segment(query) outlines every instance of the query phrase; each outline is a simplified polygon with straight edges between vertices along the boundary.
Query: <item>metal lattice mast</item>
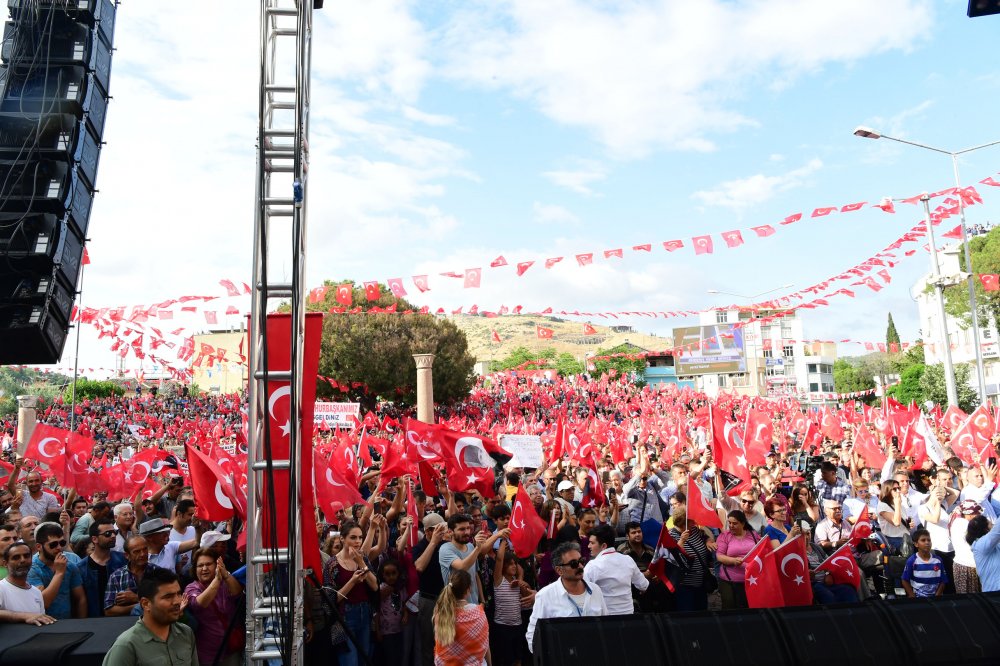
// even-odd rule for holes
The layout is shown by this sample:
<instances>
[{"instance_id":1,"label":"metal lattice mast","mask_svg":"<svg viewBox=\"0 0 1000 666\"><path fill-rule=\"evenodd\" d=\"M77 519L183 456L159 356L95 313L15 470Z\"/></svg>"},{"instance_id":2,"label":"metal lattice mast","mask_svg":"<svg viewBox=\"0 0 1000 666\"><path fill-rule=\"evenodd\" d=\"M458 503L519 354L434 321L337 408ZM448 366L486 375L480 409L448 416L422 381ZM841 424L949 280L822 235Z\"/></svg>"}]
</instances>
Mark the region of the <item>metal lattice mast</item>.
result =
<instances>
[{"instance_id":1,"label":"metal lattice mast","mask_svg":"<svg viewBox=\"0 0 1000 666\"><path fill-rule=\"evenodd\" d=\"M261 0L260 87L252 303L249 336L249 412L247 532L247 663L271 660L293 666L303 664L303 562L300 548L302 529L312 529L299 521L298 504L303 352L304 345L306 204L308 161L308 116L313 0ZM267 311L274 309L279 300L291 302L291 370L279 372L268 369ZM285 459L269 457L269 399L275 382L288 382L290 402L289 458ZM277 512L288 515L288 549L264 547L264 511L272 511L277 504ZM288 498L265 497L265 481L276 469L289 471ZM273 277L291 267L290 279Z\"/></svg>"}]
</instances>

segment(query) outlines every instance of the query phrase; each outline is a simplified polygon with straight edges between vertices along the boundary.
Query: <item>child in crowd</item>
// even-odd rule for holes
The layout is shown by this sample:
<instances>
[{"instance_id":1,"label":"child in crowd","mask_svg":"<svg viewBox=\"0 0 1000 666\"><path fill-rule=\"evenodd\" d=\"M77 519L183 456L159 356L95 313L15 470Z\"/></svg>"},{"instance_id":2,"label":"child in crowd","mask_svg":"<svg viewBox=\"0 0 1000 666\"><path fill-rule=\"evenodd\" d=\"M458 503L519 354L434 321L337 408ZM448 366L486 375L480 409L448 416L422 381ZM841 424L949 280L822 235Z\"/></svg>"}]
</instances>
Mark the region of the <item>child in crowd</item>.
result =
<instances>
[{"instance_id":1,"label":"child in crowd","mask_svg":"<svg viewBox=\"0 0 1000 666\"><path fill-rule=\"evenodd\" d=\"M933 555L930 535L927 529L916 529L911 536L917 551L907 559L902 577L902 584L908 597L932 597L941 596L948 581L947 575L942 560Z\"/></svg>"}]
</instances>

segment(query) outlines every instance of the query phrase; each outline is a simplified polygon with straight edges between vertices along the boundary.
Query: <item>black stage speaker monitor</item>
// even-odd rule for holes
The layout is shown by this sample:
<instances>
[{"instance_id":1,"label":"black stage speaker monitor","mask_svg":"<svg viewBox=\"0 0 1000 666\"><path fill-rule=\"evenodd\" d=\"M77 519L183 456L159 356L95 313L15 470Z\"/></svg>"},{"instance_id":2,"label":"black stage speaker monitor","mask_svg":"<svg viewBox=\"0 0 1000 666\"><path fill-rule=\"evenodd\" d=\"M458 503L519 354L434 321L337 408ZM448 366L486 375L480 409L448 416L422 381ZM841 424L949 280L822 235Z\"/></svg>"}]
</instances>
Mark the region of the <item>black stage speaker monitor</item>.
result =
<instances>
[{"instance_id":1,"label":"black stage speaker monitor","mask_svg":"<svg viewBox=\"0 0 1000 666\"><path fill-rule=\"evenodd\" d=\"M621 616L546 619L538 621L533 649L536 666L552 666L590 664L608 664L658 666L670 664L667 658L667 647L657 627L657 615Z\"/></svg>"}]
</instances>

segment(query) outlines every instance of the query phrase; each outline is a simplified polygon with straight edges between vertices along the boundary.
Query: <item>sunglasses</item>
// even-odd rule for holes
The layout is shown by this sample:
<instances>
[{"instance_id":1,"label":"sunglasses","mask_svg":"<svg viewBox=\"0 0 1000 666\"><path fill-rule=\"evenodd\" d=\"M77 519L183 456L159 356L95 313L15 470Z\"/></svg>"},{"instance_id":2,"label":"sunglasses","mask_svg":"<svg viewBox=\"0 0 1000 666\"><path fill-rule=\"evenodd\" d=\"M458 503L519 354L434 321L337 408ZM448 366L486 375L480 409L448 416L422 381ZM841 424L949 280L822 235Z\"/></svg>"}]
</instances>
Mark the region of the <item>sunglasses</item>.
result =
<instances>
[{"instance_id":1,"label":"sunglasses","mask_svg":"<svg viewBox=\"0 0 1000 666\"><path fill-rule=\"evenodd\" d=\"M573 568L571 569L576 569L582 566L581 559L577 558L578 559L571 560L564 562L558 566Z\"/></svg>"},{"instance_id":2,"label":"sunglasses","mask_svg":"<svg viewBox=\"0 0 1000 666\"><path fill-rule=\"evenodd\" d=\"M99 533L99 536L105 537L109 537L118 535L119 533L120 532L116 529L112 530L107 530Z\"/></svg>"},{"instance_id":3,"label":"sunglasses","mask_svg":"<svg viewBox=\"0 0 1000 666\"><path fill-rule=\"evenodd\" d=\"M65 539L55 541L51 541L46 544L47 547L53 547L57 546L64 547L67 545L67 540Z\"/></svg>"},{"instance_id":4,"label":"sunglasses","mask_svg":"<svg viewBox=\"0 0 1000 666\"><path fill-rule=\"evenodd\" d=\"M755 504L755 500L751 499L742 499L741 502L743 504Z\"/></svg>"}]
</instances>

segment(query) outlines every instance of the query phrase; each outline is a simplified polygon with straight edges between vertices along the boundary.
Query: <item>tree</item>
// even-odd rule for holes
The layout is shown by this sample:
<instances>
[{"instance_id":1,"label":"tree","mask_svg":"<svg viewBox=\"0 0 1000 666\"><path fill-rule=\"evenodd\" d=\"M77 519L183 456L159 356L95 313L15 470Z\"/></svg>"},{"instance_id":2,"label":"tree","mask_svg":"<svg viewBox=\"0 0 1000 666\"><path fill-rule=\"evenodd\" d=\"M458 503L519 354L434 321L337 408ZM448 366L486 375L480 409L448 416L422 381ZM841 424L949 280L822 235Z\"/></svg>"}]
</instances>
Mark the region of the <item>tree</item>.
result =
<instances>
[{"instance_id":1,"label":"tree","mask_svg":"<svg viewBox=\"0 0 1000 666\"><path fill-rule=\"evenodd\" d=\"M921 380L927 367L922 364L915 364L907 367L902 371L900 378L900 382L896 385L889 388L886 392L901 403L907 405L911 402L915 402L919 404L925 401L924 390L921 384Z\"/></svg>"},{"instance_id":2,"label":"tree","mask_svg":"<svg viewBox=\"0 0 1000 666\"><path fill-rule=\"evenodd\" d=\"M539 351L532 350L523 346L515 348L506 358L493 361L491 365L491 370L494 371L506 370L516 368L529 361L533 361L545 359L548 363L531 366L535 368L547 368L554 367L554 361L556 357L556 353L554 349L549 347Z\"/></svg>"},{"instance_id":3,"label":"tree","mask_svg":"<svg viewBox=\"0 0 1000 666\"><path fill-rule=\"evenodd\" d=\"M469 354L466 336L452 321L427 314L418 314L414 306L401 298L396 298L385 286L380 286L380 297L368 302L364 289L352 288L352 304L363 304L368 312L353 314L336 314L324 317L319 373L351 387L348 392L336 392L325 382L318 382L317 395L323 397L346 398L373 406L376 397L413 404L416 398L416 368L412 355L419 353L434 353L433 388L435 402L447 402L467 396L474 382L473 367L476 360ZM336 289L330 288L319 303L309 303L309 309L326 311L340 306L335 299ZM372 312L373 307L382 310L395 308L395 312ZM328 288L342 283L325 282Z\"/></svg>"},{"instance_id":4,"label":"tree","mask_svg":"<svg viewBox=\"0 0 1000 666\"><path fill-rule=\"evenodd\" d=\"M922 340L918 339L915 343L902 353L893 358L893 367L896 372L901 374L907 368L913 365L925 365L925 352Z\"/></svg>"},{"instance_id":5,"label":"tree","mask_svg":"<svg viewBox=\"0 0 1000 666\"><path fill-rule=\"evenodd\" d=\"M583 370L583 366L570 352L564 352L559 354L555 362L555 366L561 376L566 376L580 374Z\"/></svg>"},{"instance_id":6,"label":"tree","mask_svg":"<svg viewBox=\"0 0 1000 666\"><path fill-rule=\"evenodd\" d=\"M887 349L892 344L899 345L900 339L893 320L891 312L888 315L888 322L886 334L886 341Z\"/></svg>"},{"instance_id":7,"label":"tree","mask_svg":"<svg viewBox=\"0 0 1000 666\"><path fill-rule=\"evenodd\" d=\"M996 227L987 234L973 237L969 242L970 255L972 262L972 274L1000 274L1000 227ZM956 285L945 288L944 292L947 313L957 318L964 328L971 326L971 315L969 307L968 286L964 281ZM979 278L974 278L973 283L979 308L978 315L987 322L991 316L1000 322L1000 291L986 292ZM961 271L968 271L965 263L964 252L958 254Z\"/></svg>"},{"instance_id":8,"label":"tree","mask_svg":"<svg viewBox=\"0 0 1000 666\"><path fill-rule=\"evenodd\" d=\"M621 374L636 372L639 376L644 378L646 363L645 358L630 358L626 355L632 355L643 352L642 349L629 343L624 343L610 349L600 349L596 352L596 356L612 356L605 360L598 360L594 362L595 376L600 377L608 373L612 369Z\"/></svg>"},{"instance_id":9,"label":"tree","mask_svg":"<svg viewBox=\"0 0 1000 666\"><path fill-rule=\"evenodd\" d=\"M853 364L845 359L837 359L833 364L834 388L839 393L850 393L866 391L875 388L874 377L869 367L865 364Z\"/></svg>"},{"instance_id":10,"label":"tree","mask_svg":"<svg viewBox=\"0 0 1000 666\"><path fill-rule=\"evenodd\" d=\"M920 382L924 400L929 400L946 407L948 403L943 364L927 365ZM979 402L977 390L970 385L969 381L971 373L969 364L959 364L954 366L959 406L966 413L973 411Z\"/></svg>"},{"instance_id":11,"label":"tree","mask_svg":"<svg viewBox=\"0 0 1000 666\"><path fill-rule=\"evenodd\" d=\"M85 378L78 378L76 386L76 401L79 402L86 399L102 399L117 395L124 395L125 389L116 382L108 380L103 381L93 380L89 380ZM67 386L63 395L63 400L68 404L73 400L73 389L72 384Z\"/></svg>"}]
</instances>

